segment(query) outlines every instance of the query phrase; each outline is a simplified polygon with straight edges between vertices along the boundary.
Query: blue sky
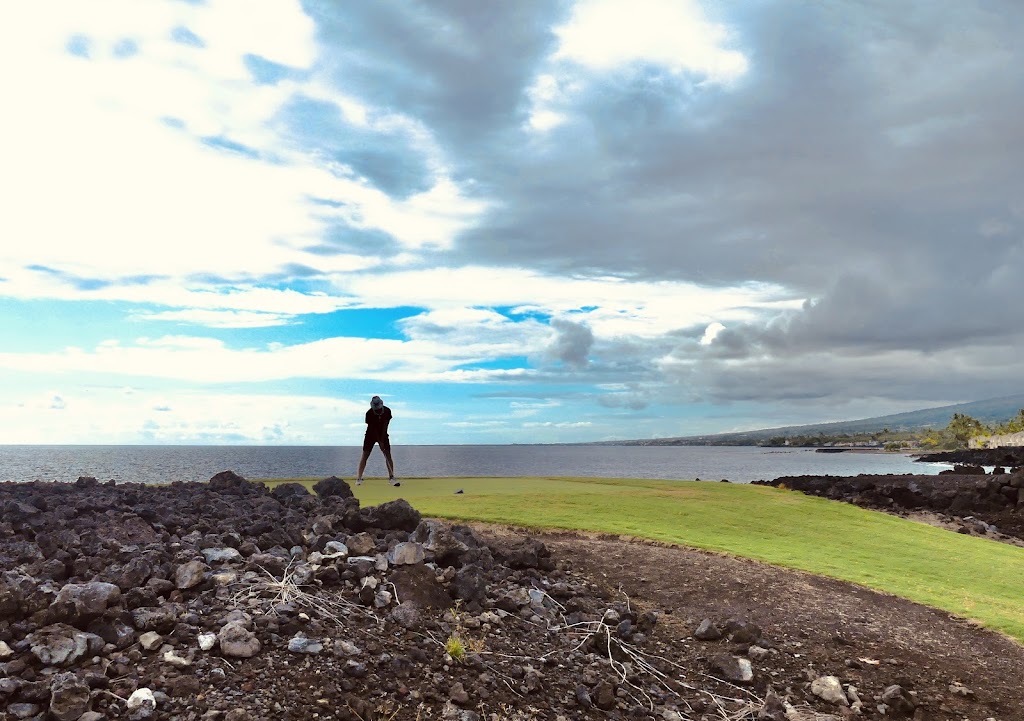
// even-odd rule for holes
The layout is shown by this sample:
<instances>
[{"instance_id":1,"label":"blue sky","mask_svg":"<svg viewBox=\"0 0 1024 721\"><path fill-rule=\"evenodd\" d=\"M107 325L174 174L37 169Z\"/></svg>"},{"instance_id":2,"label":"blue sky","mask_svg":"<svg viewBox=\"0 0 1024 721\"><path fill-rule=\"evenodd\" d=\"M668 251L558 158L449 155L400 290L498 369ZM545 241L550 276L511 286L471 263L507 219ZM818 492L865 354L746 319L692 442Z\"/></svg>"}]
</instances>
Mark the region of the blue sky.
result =
<instances>
[{"instance_id":1,"label":"blue sky","mask_svg":"<svg viewBox=\"0 0 1024 721\"><path fill-rule=\"evenodd\" d=\"M380 394L394 410L393 441L398 444L571 442L688 435L863 417L1021 392L1023 326L1018 287L1024 264L1024 93L1021 89L1023 9L1015 2L954 2L920 5L671 0L373 2L198 0L37 1L0 8L0 65L6 102L0 125L0 438L7 443L209 443L358 444L370 395Z\"/></svg>"}]
</instances>

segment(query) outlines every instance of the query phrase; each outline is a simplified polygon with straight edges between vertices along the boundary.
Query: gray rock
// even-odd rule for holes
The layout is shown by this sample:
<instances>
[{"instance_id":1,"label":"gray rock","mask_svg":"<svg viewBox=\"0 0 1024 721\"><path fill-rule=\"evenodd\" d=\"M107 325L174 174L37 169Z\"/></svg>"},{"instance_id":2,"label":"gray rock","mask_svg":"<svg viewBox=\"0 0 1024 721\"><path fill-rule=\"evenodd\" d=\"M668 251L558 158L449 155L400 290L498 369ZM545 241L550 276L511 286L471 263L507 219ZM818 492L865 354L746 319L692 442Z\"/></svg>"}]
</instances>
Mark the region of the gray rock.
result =
<instances>
[{"instance_id":1,"label":"gray rock","mask_svg":"<svg viewBox=\"0 0 1024 721\"><path fill-rule=\"evenodd\" d=\"M74 721L89 710L90 700L90 690L87 684L71 672L55 674L51 683L51 695L48 715L56 721Z\"/></svg>"},{"instance_id":2,"label":"gray rock","mask_svg":"<svg viewBox=\"0 0 1024 721\"><path fill-rule=\"evenodd\" d=\"M207 632L206 633L202 633L198 636L197 641L199 648L203 651L209 651L217 644L217 634Z\"/></svg>"},{"instance_id":3,"label":"gray rock","mask_svg":"<svg viewBox=\"0 0 1024 721\"><path fill-rule=\"evenodd\" d=\"M543 543L531 538L518 540L504 539L496 539L490 543L491 550L496 559L515 569L534 568L540 568L550 561L550 551ZM617 625L622 618L618 618L613 625Z\"/></svg>"},{"instance_id":4,"label":"gray rock","mask_svg":"<svg viewBox=\"0 0 1024 721\"><path fill-rule=\"evenodd\" d=\"M344 560L348 558L350 550L346 544L339 541L328 541L325 545L324 549L322 553L322 557L327 560Z\"/></svg>"},{"instance_id":5,"label":"gray rock","mask_svg":"<svg viewBox=\"0 0 1024 721\"><path fill-rule=\"evenodd\" d=\"M232 621L225 625L218 634L221 653L225 656L243 658L249 658L260 652L261 644L255 634L248 630L242 622Z\"/></svg>"},{"instance_id":6,"label":"gray rock","mask_svg":"<svg viewBox=\"0 0 1024 721\"><path fill-rule=\"evenodd\" d=\"M393 609L390 614L391 619L404 628L409 629L415 629L420 627L422 623L422 616L418 606L408 601L404 601Z\"/></svg>"},{"instance_id":7,"label":"gray rock","mask_svg":"<svg viewBox=\"0 0 1024 721\"><path fill-rule=\"evenodd\" d=\"M285 501L291 498L300 498L312 496L309 491L303 484L295 482L291 482L278 485L271 491L270 495L274 498L280 501Z\"/></svg>"},{"instance_id":8,"label":"gray rock","mask_svg":"<svg viewBox=\"0 0 1024 721\"><path fill-rule=\"evenodd\" d=\"M314 655L321 653L323 649L323 644L319 641L314 639L310 639L299 633L288 641L288 650L295 653L311 654Z\"/></svg>"},{"instance_id":9,"label":"gray rock","mask_svg":"<svg viewBox=\"0 0 1024 721\"><path fill-rule=\"evenodd\" d=\"M359 656L362 652L360 648L348 640L339 640L335 642L335 648L336 654L340 653L347 656Z\"/></svg>"},{"instance_id":10,"label":"gray rock","mask_svg":"<svg viewBox=\"0 0 1024 721\"><path fill-rule=\"evenodd\" d=\"M152 651L158 649L163 643L163 637L154 631L147 631L139 636L139 642L143 649L147 651Z\"/></svg>"},{"instance_id":11,"label":"gray rock","mask_svg":"<svg viewBox=\"0 0 1024 721\"><path fill-rule=\"evenodd\" d=\"M770 655L770 651L763 647L756 645L749 646L747 653L748 657L755 661L762 661Z\"/></svg>"},{"instance_id":12,"label":"gray rock","mask_svg":"<svg viewBox=\"0 0 1024 721\"><path fill-rule=\"evenodd\" d=\"M485 599L487 592L486 575L479 566L473 564L462 567L458 570L450 586L451 591L456 598L469 602L475 601L480 602Z\"/></svg>"},{"instance_id":13,"label":"gray rock","mask_svg":"<svg viewBox=\"0 0 1024 721\"><path fill-rule=\"evenodd\" d=\"M351 555L356 556L367 556L373 554L376 547L373 537L364 531L348 537L345 544L348 548Z\"/></svg>"},{"instance_id":14,"label":"gray rock","mask_svg":"<svg viewBox=\"0 0 1024 721\"><path fill-rule=\"evenodd\" d=\"M912 695L899 685L891 685L882 692L881 700L896 716L909 716L913 715L917 705Z\"/></svg>"},{"instance_id":15,"label":"gray rock","mask_svg":"<svg viewBox=\"0 0 1024 721\"><path fill-rule=\"evenodd\" d=\"M723 636L722 632L718 629L710 619L703 619L693 634L698 640L713 641L720 640Z\"/></svg>"},{"instance_id":16,"label":"gray rock","mask_svg":"<svg viewBox=\"0 0 1024 721\"><path fill-rule=\"evenodd\" d=\"M53 624L29 634L27 638L32 652L41 663L48 666L58 666L71 664L86 654L97 654L102 648L105 642L97 635L81 631L65 624Z\"/></svg>"},{"instance_id":17,"label":"gray rock","mask_svg":"<svg viewBox=\"0 0 1024 721\"><path fill-rule=\"evenodd\" d=\"M0 577L0 618L19 614L23 610L22 605L26 597L38 583L37 580L16 570L5 571Z\"/></svg>"},{"instance_id":18,"label":"gray rock","mask_svg":"<svg viewBox=\"0 0 1024 721\"><path fill-rule=\"evenodd\" d=\"M422 563L425 558L425 551L423 545L415 542L405 542L397 544L388 554L388 560L390 564L395 566L417 564Z\"/></svg>"},{"instance_id":19,"label":"gray rock","mask_svg":"<svg viewBox=\"0 0 1024 721\"><path fill-rule=\"evenodd\" d=\"M255 553L248 558L248 567L260 571L264 571L274 577L279 578L283 575L290 559L271 553Z\"/></svg>"},{"instance_id":20,"label":"gray rock","mask_svg":"<svg viewBox=\"0 0 1024 721\"><path fill-rule=\"evenodd\" d=\"M228 563L241 562L243 558L240 552L234 548L223 547L221 548L206 548L201 551L208 564L219 563Z\"/></svg>"},{"instance_id":21,"label":"gray rock","mask_svg":"<svg viewBox=\"0 0 1024 721\"><path fill-rule=\"evenodd\" d=\"M173 628L182 609L181 605L173 604L167 604L162 606L144 607L137 608L131 611L132 621L137 631L169 631Z\"/></svg>"},{"instance_id":22,"label":"gray rock","mask_svg":"<svg viewBox=\"0 0 1024 721\"><path fill-rule=\"evenodd\" d=\"M181 656L172 648L167 648L162 655L162 661L177 668L186 668L191 667L192 663L191 659Z\"/></svg>"},{"instance_id":23,"label":"gray rock","mask_svg":"<svg viewBox=\"0 0 1024 721\"><path fill-rule=\"evenodd\" d=\"M16 719L30 719L39 714L41 709L39 705L35 703L14 703L7 706L7 711Z\"/></svg>"},{"instance_id":24,"label":"gray rock","mask_svg":"<svg viewBox=\"0 0 1024 721\"><path fill-rule=\"evenodd\" d=\"M0 661L6 661L14 656L14 651L10 647L5 641L0 640Z\"/></svg>"},{"instance_id":25,"label":"gray rock","mask_svg":"<svg viewBox=\"0 0 1024 721\"><path fill-rule=\"evenodd\" d=\"M468 704L470 699L468 694L461 682L457 682L451 685L449 692L449 698L455 703L461 706Z\"/></svg>"},{"instance_id":26,"label":"gray rock","mask_svg":"<svg viewBox=\"0 0 1024 721\"><path fill-rule=\"evenodd\" d=\"M975 695L973 690L972 690L958 681L953 681L948 687L949 692L957 696L965 698L971 698Z\"/></svg>"},{"instance_id":27,"label":"gray rock","mask_svg":"<svg viewBox=\"0 0 1024 721\"><path fill-rule=\"evenodd\" d=\"M217 473L209 479L209 483L210 489L221 493L235 491L248 485L257 485L251 484L243 477L229 470Z\"/></svg>"},{"instance_id":28,"label":"gray rock","mask_svg":"<svg viewBox=\"0 0 1024 721\"><path fill-rule=\"evenodd\" d=\"M424 548L432 553L435 559L444 563L458 565L460 557L470 549L462 540L457 537L450 526L434 520L423 520L417 527L413 534L411 540L423 544Z\"/></svg>"},{"instance_id":29,"label":"gray rock","mask_svg":"<svg viewBox=\"0 0 1024 721\"><path fill-rule=\"evenodd\" d=\"M122 592L126 592L134 588L140 587L144 585L150 577L152 573L152 566L145 558L139 557L135 557L127 563L114 575L113 580L118 586Z\"/></svg>"},{"instance_id":30,"label":"gray rock","mask_svg":"<svg viewBox=\"0 0 1024 721\"><path fill-rule=\"evenodd\" d=\"M361 509L360 516L367 527L389 530L401 530L413 532L421 521L421 515L405 499L398 499L380 505Z\"/></svg>"},{"instance_id":31,"label":"gray rock","mask_svg":"<svg viewBox=\"0 0 1024 721\"><path fill-rule=\"evenodd\" d=\"M183 590L195 587L200 584L203 580L205 573L210 570L206 563L198 560L193 560L179 566L176 570L174 576L174 580L176 588Z\"/></svg>"},{"instance_id":32,"label":"gray rock","mask_svg":"<svg viewBox=\"0 0 1024 721\"><path fill-rule=\"evenodd\" d=\"M578 685L575 690L575 696L578 704L584 708L590 708L593 704L589 691L585 685Z\"/></svg>"},{"instance_id":33,"label":"gray rock","mask_svg":"<svg viewBox=\"0 0 1024 721\"><path fill-rule=\"evenodd\" d=\"M99 582L91 582L82 584L73 583L64 585L58 593L50 608L54 618L59 618L66 616L82 619L92 618L103 614L107 607L113 605L119 601L121 596L121 589L113 583Z\"/></svg>"},{"instance_id":34,"label":"gray rock","mask_svg":"<svg viewBox=\"0 0 1024 721\"><path fill-rule=\"evenodd\" d=\"M481 717L477 712L467 709L462 709L457 706L449 699L445 704L441 711L441 717L442 721L480 721ZM564 717L559 716L557 721L563 721Z\"/></svg>"},{"instance_id":35,"label":"gray rock","mask_svg":"<svg viewBox=\"0 0 1024 721\"><path fill-rule=\"evenodd\" d=\"M118 649L126 648L135 642L135 629L119 617L112 619L98 618L89 624L86 630L99 636L107 643L114 645Z\"/></svg>"},{"instance_id":36,"label":"gray rock","mask_svg":"<svg viewBox=\"0 0 1024 721\"><path fill-rule=\"evenodd\" d=\"M222 568L211 573L210 578L216 586L225 587L235 583L238 579L238 572L230 568Z\"/></svg>"},{"instance_id":37,"label":"gray rock","mask_svg":"<svg viewBox=\"0 0 1024 721\"><path fill-rule=\"evenodd\" d=\"M0 677L0 697L8 697L12 696L19 691L23 683L21 679L17 679L8 677Z\"/></svg>"},{"instance_id":38,"label":"gray rock","mask_svg":"<svg viewBox=\"0 0 1024 721\"><path fill-rule=\"evenodd\" d=\"M368 672L368 667L363 663L349 659L345 664L343 669L345 674L354 678L361 678L366 676Z\"/></svg>"},{"instance_id":39,"label":"gray rock","mask_svg":"<svg viewBox=\"0 0 1024 721\"><path fill-rule=\"evenodd\" d=\"M850 703L851 709L858 713L860 712L859 710L863 708L863 703L859 696L857 688L851 684L845 686L846 695Z\"/></svg>"},{"instance_id":40,"label":"gray rock","mask_svg":"<svg viewBox=\"0 0 1024 721\"><path fill-rule=\"evenodd\" d=\"M761 638L762 631L759 626L751 622L734 620L730 619L726 625L726 630L730 641L737 644L756 644Z\"/></svg>"},{"instance_id":41,"label":"gray rock","mask_svg":"<svg viewBox=\"0 0 1024 721\"><path fill-rule=\"evenodd\" d=\"M612 683L606 680L602 680L596 685L592 698L593 702L598 708L606 711L612 709L616 704L616 700L615 689Z\"/></svg>"},{"instance_id":42,"label":"gray rock","mask_svg":"<svg viewBox=\"0 0 1024 721\"><path fill-rule=\"evenodd\" d=\"M333 476L318 481L313 487L313 491L321 498L335 497L344 498L352 498L354 495L348 483L341 479Z\"/></svg>"},{"instance_id":43,"label":"gray rock","mask_svg":"<svg viewBox=\"0 0 1024 721\"><path fill-rule=\"evenodd\" d=\"M219 624L223 626L230 623L235 622L241 623L245 628L251 630L253 627L253 617L248 613L240 609L233 609L219 619Z\"/></svg>"},{"instance_id":44,"label":"gray rock","mask_svg":"<svg viewBox=\"0 0 1024 721\"><path fill-rule=\"evenodd\" d=\"M312 566L303 562L297 564L292 567L290 579L294 585L302 586L311 584L314 578L315 572Z\"/></svg>"},{"instance_id":45,"label":"gray rock","mask_svg":"<svg viewBox=\"0 0 1024 721\"><path fill-rule=\"evenodd\" d=\"M714 672L721 674L724 679L736 683L750 683L753 679L753 672L751 664L748 659L736 657L730 654L716 654L708 659L709 665Z\"/></svg>"},{"instance_id":46,"label":"gray rock","mask_svg":"<svg viewBox=\"0 0 1024 721\"><path fill-rule=\"evenodd\" d=\"M156 700L152 690L144 687L138 689L131 694L127 700L127 708L130 719L143 719L151 717L154 713L156 709Z\"/></svg>"},{"instance_id":47,"label":"gray rock","mask_svg":"<svg viewBox=\"0 0 1024 721\"><path fill-rule=\"evenodd\" d=\"M764 700L764 704L758 713L758 717L759 721L787 721L788 717L785 702L770 689Z\"/></svg>"},{"instance_id":48,"label":"gray rock","mask_svg":"<svg viewBox=\"0 0 1024 721\"><path fill-rule=\"evenodd\" d=\"M811 684L810 690L816 696L826 701L835 705L847 706L849 702L839 679L834 676L823 676L815 679Z\"/></svg>"}]
</instances>

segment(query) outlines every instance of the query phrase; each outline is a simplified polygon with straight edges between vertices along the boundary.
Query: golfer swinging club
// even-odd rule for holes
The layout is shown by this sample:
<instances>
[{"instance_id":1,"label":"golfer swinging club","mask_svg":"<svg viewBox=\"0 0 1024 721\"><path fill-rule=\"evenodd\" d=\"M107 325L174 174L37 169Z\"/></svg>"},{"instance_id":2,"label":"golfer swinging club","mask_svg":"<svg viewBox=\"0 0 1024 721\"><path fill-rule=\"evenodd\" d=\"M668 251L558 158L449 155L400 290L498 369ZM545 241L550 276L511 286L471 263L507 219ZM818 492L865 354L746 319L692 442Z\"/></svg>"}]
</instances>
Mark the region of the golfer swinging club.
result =
<instances>
[{"instance_id":1,"label":"golfer swinging club","mask_svg":"<svg viewBox=\"0 0 1024 721\"><path fill-rule=\"evenodd\" d=\"M363 475L367 461L375 443L379 445L384 455L389 476L389 481L392 486L400 486L399 482L395 479L393 462L388 433L388 428L392 415L391 409L385 405L380 397L375 395L371 399L370 408L365 415L365 420L367 427L364 438L361 457L359 463L356 484L361 485L363 481Z\"/></svg>"}]
</instances>

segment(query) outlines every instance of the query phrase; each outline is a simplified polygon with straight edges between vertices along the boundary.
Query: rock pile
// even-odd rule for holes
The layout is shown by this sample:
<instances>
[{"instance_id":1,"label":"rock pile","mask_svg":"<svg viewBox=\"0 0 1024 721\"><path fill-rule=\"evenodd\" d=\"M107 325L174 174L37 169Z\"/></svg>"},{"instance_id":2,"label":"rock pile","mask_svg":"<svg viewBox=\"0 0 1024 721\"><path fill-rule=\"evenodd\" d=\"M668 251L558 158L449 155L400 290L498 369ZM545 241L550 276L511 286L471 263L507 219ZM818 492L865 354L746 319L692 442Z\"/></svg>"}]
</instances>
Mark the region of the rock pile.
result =
<instances>
[{"instance_id":1,"label":"rock pile","mask_svg":"<svg viewBox=\"0 0 1024 721\"><path fill-rule=\"evenodd\" d=\"M928 510L958 519L963 533L1002 534L1024 539L1024 469L996 467L994 473L988 474L981 468L959 466L938 475L861 475L853 477L818 476L786 476L757 484L786 488L804 493L847 502L869 508L892 511Z\"/></svg>"},{"instance_id":2,"label":"rock pile","mask_svg":"<svg viewBox=\"0 0 1024 721\"><path fill-rule=\"evenodd\" d=\"M1013 467L1024 466L1024 447L1016 446L988 449L967 449L929 453L922 455L915 460L931 463L955 463L967 465L998 466Z\"/></svg>"},{"instance_id":3,"label":"rock pile","mask_svg":"<svg viewBox=\"0 0 1024 721\"><path fill-rule=\"evenodd\" d=\"M555 561L544 544L526 537L486 539L467 527L425 519L403 499L363 509L344 480L322 479L312 495L299 483L268 489L225 471L204 484L145 486L80 478L77 483L0 484L0 710L10 719L97 721L104 718L243 721L247 719L454 719L460 721L532 719L791 719L818 705L828 714L860 711L910 717L919 702L894 681L865 691L834 681L782 675L778 659L800 660L765 637L758 625L742 619L707 619L682 639L664 626L658 609L644 610L575 573L570 560Z\"/></svg>"}]
</instances>

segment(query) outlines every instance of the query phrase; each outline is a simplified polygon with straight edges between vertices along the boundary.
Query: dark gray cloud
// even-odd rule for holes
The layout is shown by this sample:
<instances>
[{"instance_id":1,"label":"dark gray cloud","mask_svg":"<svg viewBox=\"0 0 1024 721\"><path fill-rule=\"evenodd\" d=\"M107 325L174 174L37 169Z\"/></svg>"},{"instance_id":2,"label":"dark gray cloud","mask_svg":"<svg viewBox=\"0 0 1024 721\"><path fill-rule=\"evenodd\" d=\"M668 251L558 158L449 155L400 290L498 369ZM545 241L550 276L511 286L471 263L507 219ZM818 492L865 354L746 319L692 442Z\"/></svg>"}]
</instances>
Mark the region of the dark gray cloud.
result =
<instances>
[{"instance_id":1,"label":"dark gray cloud","mask_svg":"<svg viewBox=\"0 0 1024 721\"><path fill-rule=\"evenodd\" d=\"M305 0L304 7L317 22L320 39L339 49L333 59L334 75L340 87L377 104L416 117L428 125L447 149L465 163L479 151L490 152L494 143L500 147L504 129L518 125L522 117L522 92L532 81L537 66L556 48L553 28L566 17L571 4L563 0L522 0L512 3L483 3L472 0L446 0L428 3L410 3L387 0L379 2L342 4L326 1Z\"/></svg>"},{"instance_id":2,"label":"dark gray cloud","mask_svg":"<svg viewBox=\"0 0 1024 721\"><path fill-rule=\"evenodd\" d=\"M917 45L915 25L908 38L875 35L892 19L887 12L872 19L858 6L847 4L842 19L810 6L785 6L763 16L746 18L743 35L751 56L751 72L734 88L695 89L651 68L631 68L591 82L575 121L557 131L547 153L517 161L505 156L493 175L504 182L501 195L506 200L489 223L463 238L467 254L488 253L494 235L508 239L507 248L518 260L539 259L560 270L593 269L615 273L730 283L752 278L783 282L822 296L838 274L892 280L915 274L914 265L942 262L940 269L975 283L989 268L1009 260L998 244L979 248L979 225L994 217L1009 224L1021 180L1016 157L1004 150L1021 136L1002 120L1017 114L1020 94L999 98L1016 86L1016 64L1006 57L1009 35L996 17L976 32L988 38L947 59L951 70L969 61L976 73L951 87L939 83L929 91L892 58L910 53L902 44ZM958 123L933 134L920 129L914 142L901 141L899 133L950 115ZM921 275L932 295L938 295L941 275L921 265ZM943 27L949 19L937 9L931 24ZM950 27L945 41L956 42L961 30ZM892 51L867 50L880 44L897 46Z\"/></svg>"},{"instance_id":3,"label":"dark gray cloud","mask_svg":"<svg viewBox=\"0 0 1024 721\"><path fill-rule=\"evenodd\" d=\"M550 321L550 326L556 334L547 351L549 357L576 369L584 368L588 363L588 356L594 344L594 335L590 328L583 324L557 318Z\"/></svg>"},{"instance_id":4,"label":"dark gray cloud","mask_svg":"<svg viewBox=\"0 0 1024 721\"><path fill-rule=\"evenodd\" d=\"M393 129L380 129L361 127L347 122L336 104L313 98L297 95L283 108L278 119L283 131L302 147L310 149L322 160L332 164L342 164L351 168L355 176L366 178L375 186L394 197L401 198L429 189L433 185L434 176L423 153L408 133Z\"/></svg>"},{"instance_id":5,"label":"dark gray cloud","mask_svg":"<svg viewBox=\"0 0 1024 721\"><path fill-rule=\"evenodd\" d=\"M886 2L755 4L739 1L714 4L716 19L729 26L750 70L732 84L713 84L698 76L640 62L600 72L550 60L558 40L551 29L568 16L568 4L451 2L427 4L306 2L323 38L339 49L330 60L339 86L384 107L418 118L437 139L456 177L494 205L481 222L461 235L443 262L501 264L559 273L693 281L716 287L754 281L776 283L808 301L804 307L729 326L707 346L697 342L701 335L625 340L613 351L579 327L551 323L558 334L551 354L593 376L666 383L680 398L716 400L836 399L874 394L896 398L963 400L1020 390L1016 354L1024 329L1015 287L1024 270L1024 93L1022 89L1024 5L1008 1L906 6ZM388 157L350 155L354 167L399 195L424 187L429 174L404 149ZM541 73L553 73L572 89L557 101L567 121L542 136L527 129L531 88ZM643 391L631 392L623 407L640 407Z\"/></svg>"}]
</instances>

